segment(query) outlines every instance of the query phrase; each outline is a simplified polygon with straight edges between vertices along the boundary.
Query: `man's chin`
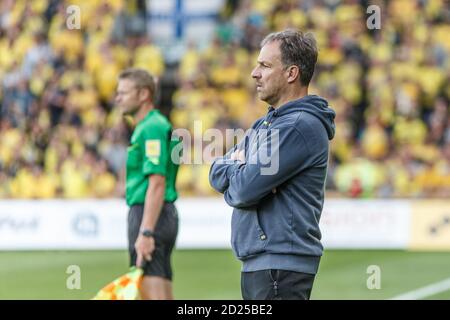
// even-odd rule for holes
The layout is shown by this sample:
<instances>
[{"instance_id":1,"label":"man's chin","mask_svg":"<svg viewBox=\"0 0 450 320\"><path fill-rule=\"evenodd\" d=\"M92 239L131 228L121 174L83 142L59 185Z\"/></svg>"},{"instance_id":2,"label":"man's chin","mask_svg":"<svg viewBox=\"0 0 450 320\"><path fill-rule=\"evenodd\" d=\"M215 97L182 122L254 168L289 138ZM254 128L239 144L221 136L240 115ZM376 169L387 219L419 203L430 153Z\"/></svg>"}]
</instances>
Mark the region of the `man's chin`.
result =
<instances>
[{"instance_id":1,"label":"man's chin","mask_svg":"<svg viewBox=\"0 0 450 320\"><path fill-rule=\"evenodd\" d=\"M122 108L121 111L122 115L125 116L134 116L138 110L139 109L126 109Z\"/></svg>"},{"instance_id":2,"label":"man's chin","mask_svg":"<svg viewBox=\"0 0 450 320\"><path fill-rule=\"evenodd\" d=\"M123 113L122 116L123 120L128 127L130 128L134 128L135 126L135 121L132 115L127 114Z\"/></svg>"},{"instance_id":3,"label":"man's chin","mask_svg":"<svg viewBox=\"0 0 450 320\"><path fill-rule=\"evenodd\" d=\"M258 97L261 101L266 102L268 102L268 98L270 98L268 96L260 92L258 92Z\"/></svg>"}]
</instances>

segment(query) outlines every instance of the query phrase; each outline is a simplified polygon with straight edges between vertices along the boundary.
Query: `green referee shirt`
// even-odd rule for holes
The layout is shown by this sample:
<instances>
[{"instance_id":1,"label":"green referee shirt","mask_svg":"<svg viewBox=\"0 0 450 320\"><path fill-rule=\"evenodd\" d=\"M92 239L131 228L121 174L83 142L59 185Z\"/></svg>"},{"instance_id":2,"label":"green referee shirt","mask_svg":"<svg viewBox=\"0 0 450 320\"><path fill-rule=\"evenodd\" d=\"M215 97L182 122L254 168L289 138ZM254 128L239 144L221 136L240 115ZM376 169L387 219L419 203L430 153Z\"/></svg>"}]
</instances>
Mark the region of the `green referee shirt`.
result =
<instances>
[{"instance_id":1,"label":"green referee shirt","mask_svg":"<svg viewBox=\"0 0 450 320\"><path fill-rule=\"evenodd\" d=\"M180 142L178 138L172 138L172 127L167 118L160 113L158 109L152 109L142 121L138 123L131 137L131 143L128 149L128 154L126 168L126 199L127 205L144 204L146 192L148 187L150 174L158 174L166 177L165 201L174 202L178 197L175 186L178 164L174 163L171 156L173 150Z\"/></svg>"}]
</instances>

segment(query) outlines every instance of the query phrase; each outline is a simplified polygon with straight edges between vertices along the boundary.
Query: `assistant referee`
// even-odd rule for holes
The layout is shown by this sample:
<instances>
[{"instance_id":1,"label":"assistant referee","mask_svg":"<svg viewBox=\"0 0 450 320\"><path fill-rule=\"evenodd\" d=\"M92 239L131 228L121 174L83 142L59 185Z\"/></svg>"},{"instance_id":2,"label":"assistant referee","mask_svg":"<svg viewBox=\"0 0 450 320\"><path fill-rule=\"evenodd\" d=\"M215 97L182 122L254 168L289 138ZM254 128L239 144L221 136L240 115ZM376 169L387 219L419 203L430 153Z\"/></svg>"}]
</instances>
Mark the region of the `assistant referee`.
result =
<instances>
[{"instance_id":1,"label":"assistant referee","mask_svg":"<svg viewBox=\"0 0 450 320\"><path fill-rule=\"evenodd\" d=\"M143 266L144 270L144 275L140 291L142 299L160 300L165 299L173 299L172 284L171 254L174 247L178 231L178 215L174 202L177 198L177 193L175 185L178 168L178 164L172 160L172 151L180 141L172 137L172 127L168 119L157 110L153 103L156 87L155 80L146 70L131 68L125 70L119 75L116 102L123 114L129 121L133 129L128 154L126 168L126 202L130 208L128 216L128 234L130 261L130 265Z\"/></svg>"}]
</instances>

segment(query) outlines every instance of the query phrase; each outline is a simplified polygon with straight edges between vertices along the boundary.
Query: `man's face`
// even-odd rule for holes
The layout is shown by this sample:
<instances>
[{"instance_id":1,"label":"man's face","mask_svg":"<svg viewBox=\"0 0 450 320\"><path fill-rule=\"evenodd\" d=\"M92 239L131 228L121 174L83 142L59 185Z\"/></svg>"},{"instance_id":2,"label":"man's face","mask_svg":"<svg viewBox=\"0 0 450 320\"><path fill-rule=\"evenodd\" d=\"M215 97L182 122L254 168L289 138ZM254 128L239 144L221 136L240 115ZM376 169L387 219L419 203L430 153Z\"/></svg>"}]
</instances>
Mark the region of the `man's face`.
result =
<instances>
[{"instance_id":1,"label":"man's face","mask_svg":"<svg viewBox=\"0 0 450 320\"><path fill-rule=\"evenodd\" d=\"M254 78L256 83L256 88L259 98L272 106L278 102L281 95L288 83L287 81L286 72L282 64L281 58L281 54L278 41L274 41L268 43L261 48L257 61L257 65L253 70L251 74L252 78Z\"/></svg>"},{"instance_id":2,"label":"man's face","mask_svg":"<svg viewBox=\"0 0 450 320\"><path fill-rule=\"evenodd\" d=\"M136 87L133 81L129 79L120 79L118 84L116 97L115 101L119 107L123 114L130 115L134 114L138 111L140 106L139 91Z\"/></svg>"}]
</instances>

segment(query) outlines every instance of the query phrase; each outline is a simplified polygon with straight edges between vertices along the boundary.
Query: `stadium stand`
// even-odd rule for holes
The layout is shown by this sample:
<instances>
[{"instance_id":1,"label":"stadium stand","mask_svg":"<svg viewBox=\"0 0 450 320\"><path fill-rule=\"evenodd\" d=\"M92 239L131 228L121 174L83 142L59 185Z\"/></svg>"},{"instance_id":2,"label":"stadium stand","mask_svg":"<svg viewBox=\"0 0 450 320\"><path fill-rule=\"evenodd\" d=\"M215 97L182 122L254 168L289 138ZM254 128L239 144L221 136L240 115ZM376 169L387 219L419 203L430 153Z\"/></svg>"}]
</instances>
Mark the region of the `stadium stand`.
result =
<instances>
[{"instance_id":1,"label":"stadium stand","mask_svg":"<svg viewBox=\"0 0 450 320\"><path fill-rule=\"evenodd\" d=\"M194 120L201 120L203 129L248 128L255 119L265 113L266 107L256 97L250 73L255 63L261 39L271 31L292 27L313 32L318 40L319 60L309 93L323 95L337 112L337 132L332 144L327 188L332 195L358 197L450 197L450 12L444 0L410 0L370 1L382 9L381 31L367 29L367 1L351 0L315 1L243 0L225 2L215 37L207 48L199 49L191 42L176 68L176 76L172 81L176 89L168 106L171 118L176 128L185 128L194 133ZM101 0L89 1L5 0L0 3L0 198L73 198L122 196L127 132L113 103L118 71L128 66L139 66L162 78L169 71L161 51L147 36L142 18L143 1ZM209 164L181 165L178 183L182 196L215 195L208 182ZM65 26L67 14L65 9L68 4L80 5L83 13L81 30L70 30Z\"/></svg>"}]
</instances>

